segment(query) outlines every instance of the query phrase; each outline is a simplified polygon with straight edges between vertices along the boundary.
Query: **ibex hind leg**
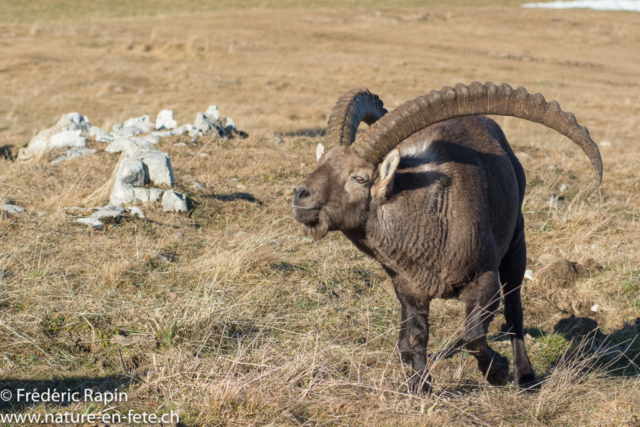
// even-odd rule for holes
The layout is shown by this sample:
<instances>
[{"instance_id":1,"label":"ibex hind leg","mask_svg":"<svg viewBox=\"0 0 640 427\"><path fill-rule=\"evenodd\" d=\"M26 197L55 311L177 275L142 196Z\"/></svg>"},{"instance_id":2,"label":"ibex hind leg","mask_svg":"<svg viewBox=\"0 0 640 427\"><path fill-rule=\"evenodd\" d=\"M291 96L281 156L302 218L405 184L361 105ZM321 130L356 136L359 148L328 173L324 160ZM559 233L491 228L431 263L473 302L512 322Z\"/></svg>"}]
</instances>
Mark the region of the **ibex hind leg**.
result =
<instances>
[{"instance_id":1,"label":"ibex hind leg","mask_svg":"<svg viewBox=\"0 0 640 427\"><path fill-rule=\"evenodd\" d=\"M475 282L471 283L465 297L466 309L466 330L463 338L466 348L477 360L479 368L489 383L496 386L506 385L509 377L509 361L490 348L487 343L488 327L499 305L500 297L500 291L497 271L490 271L482 274Z\"/></svg>"},{"instance_id":2,"label":"ibex hind leg","mask_svg":"<svg viewBox=\"0 0 640 427\"><path fill-rule=\"evenodd\" d=\"M524 233L524 222L521 216L518 221L518 226L508 252L501 261L499 272L502 285L504 300L504 312L508 333L510 334L514 361L514 376L516 383L521 387L526 388L536 383L536 378L525 347L523 321L523 312L521 298L521 287L526 267L526 245Z\"/></svg>"}]
</instances>

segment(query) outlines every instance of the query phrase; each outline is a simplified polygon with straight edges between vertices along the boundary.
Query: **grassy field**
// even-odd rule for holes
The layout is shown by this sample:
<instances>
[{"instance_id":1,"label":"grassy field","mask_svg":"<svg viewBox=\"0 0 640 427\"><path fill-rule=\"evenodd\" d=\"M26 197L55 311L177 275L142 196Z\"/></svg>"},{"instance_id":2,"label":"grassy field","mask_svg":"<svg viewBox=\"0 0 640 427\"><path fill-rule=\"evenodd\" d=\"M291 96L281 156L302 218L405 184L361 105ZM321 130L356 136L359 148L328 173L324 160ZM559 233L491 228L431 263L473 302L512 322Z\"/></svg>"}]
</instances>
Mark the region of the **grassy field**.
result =
<instances>
[{"instance_id":1,"label":"grassy field","mask_svg":"<svg viewBox=\"0 0 640 427\"><path fill-rule=\"evenodd\" d=\"M179 8L172 2L37 1L0 3L0 204L12 202L27 209L23 215L0 214L0 389L35 388L125 390L128 402L0 406L0 413L179 412L183 426L250 425L640 425L640 251L640 81L640 14L520 9L515 1L443 2L407 0L388 8L380 1L185 2ZM395 347L400 309L386 274L338 233L314 243L303 237L290 212L292 188L315 168L315 150L334 102L347 89L366 85L392 108L431 89L472 80L506 82L555 99L589 129L601 147L605 168L603 185L598 188L587 157L567 139L541 126L510 118L497 118L527 172L528 186L524 207L532 279L523 286L527 345L543 387L531 393L489 387L476 369L475 359L463 351L433 360L434 394L424 398L406 395L407 367L401 365ZM86 205L86 198L108 180L119 158L105 152L59 164L18 162L11 159L36 132L54 124L64 112L78 111L106 129L127 118L173 108L179 123L189 123L212 103L251 136L246 140L178 139L163 141L160 148L170 153L179 191L187 194L193 208L188 215L163 213L157 205L142 205L147 221L130 219L96 232L75 224L65 208ZM431 355L457 344L463 320L463 303L450 299L432 304ZM510 344L499 331L504 318L498 314L491 331L492 346L511 359ZM566 259L587 266L575 281L553 263ZM559 283L553 284L540 280L545 270ZM598 334L588 334L592 320L599 324Z\"/></svg>"}]
</instances>

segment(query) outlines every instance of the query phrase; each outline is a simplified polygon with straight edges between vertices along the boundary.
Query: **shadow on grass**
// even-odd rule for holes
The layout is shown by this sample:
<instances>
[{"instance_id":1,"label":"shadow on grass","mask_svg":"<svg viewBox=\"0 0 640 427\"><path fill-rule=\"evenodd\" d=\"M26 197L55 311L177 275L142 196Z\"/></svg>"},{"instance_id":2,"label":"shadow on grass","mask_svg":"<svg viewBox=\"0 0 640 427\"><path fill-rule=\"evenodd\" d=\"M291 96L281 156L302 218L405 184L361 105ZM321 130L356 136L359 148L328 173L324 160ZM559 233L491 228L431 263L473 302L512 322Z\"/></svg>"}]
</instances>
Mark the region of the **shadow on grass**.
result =
<instances>
[{"instance_id":1,"label":"shadow on grass","mask_svg":"<svg viewBox=\"0 0 640 427\"><path fill-rule=\"evenodd\" d=\"M242 200L257 204L261 206L264 204L261 201L249 193L243 192L234 192L226 195L220 194L205 195L202 197L215 199L220 201L229 202L233 201Z\"/></svg>"},{"instance_id":2,"label":"shadow on grass","mask_svg":"<svg viewBox=\"0 0 640 427\"><path fill-rule=\"evenodd\" d=\"M573 351L576 347L588 356L592 355L596 357L598 362L594 366L603 370L610 377L636 377L640 376L640 317L636 319L633 324L625 323L623 327L608 334L602 333L596 320L586 317L580 317L570 316L559 321L554 327L554 332L564 337L570 344L569 351ZM577 344L581 341L585 344L581 346Z\"/></svg>"},{"instance_id":3,"label":"shadow on grass","mask_svg":"<svg viewBox=\"0 0 640 427\"><path fill-rule=\"evenodd\" d=\"M297 137L301 136L312 137L324 137L326 133L326 128L307 128L305 129L301 129L282 133L277 136L286 137Z\"/></svg>"},{"instance_id":4,"label":"shadow on grass","mask_svg":"<svg viewBox=\"0 0 640 427\"><path fill-rule=\"evenodd\" d=\"M29 407L36 406L40 403L31 398L27 399L24 393L37 391L39 393L50 392L67 393L60 396L38 398L42 401L47 400L46 405L65 406L78 401L89 401L85 399L85 393L92 393L94 397L104 392L123 392L134 380L130 376L118 375L113 375L102 377L78 377L48 380L32 379L20 379L4 378L0 379L0 413L17 413Z\"/></svg>"},{"instance_id":5,"label":"shadow on grass","mask_svg":"<svg viewBox=\"0 0 640 427\"><path fill-rule=\"evenodd\" d=\"M0 146L0 158L2 158L6 160L14 160L14 157L12 153L12 146L6 145L4 146Z\"/></svg>"},{"instance_id":6,"label":"shadow on grass","mask_svg":"<svg viewBox=\"0 0 640 427\"><path fill-rule=\"evenodd\" d=\"M568 360L583 360L592 358L594 362L584 366L586 370L599 369L607 376L613 378L628 378L640 376L640 317L632 324L626 324L621 328L608 334L603 334L595 320L587 317L579 317L571 316L562 319L556 324L551 332L546 332L539 328L525 328L524 333L540 342L544 342L558 354L558 359L554 361L542 372L538 372L538 384L526 390L530 392L537 392L540 387L560 363L564 363ZM429 358L432 362L441 359L449 359L456 355L465 351L463 341L460 339L438 352L430 354ZM506 332L506 325L503 325L502 332L489 337L489 342L510 341L510 334ZM480 384L467 384L446 392L466 393L477 389ZM513 381L512 374L509 381ZM502 354L507 357L511 355Z\"/></svg>"}]
</instances>

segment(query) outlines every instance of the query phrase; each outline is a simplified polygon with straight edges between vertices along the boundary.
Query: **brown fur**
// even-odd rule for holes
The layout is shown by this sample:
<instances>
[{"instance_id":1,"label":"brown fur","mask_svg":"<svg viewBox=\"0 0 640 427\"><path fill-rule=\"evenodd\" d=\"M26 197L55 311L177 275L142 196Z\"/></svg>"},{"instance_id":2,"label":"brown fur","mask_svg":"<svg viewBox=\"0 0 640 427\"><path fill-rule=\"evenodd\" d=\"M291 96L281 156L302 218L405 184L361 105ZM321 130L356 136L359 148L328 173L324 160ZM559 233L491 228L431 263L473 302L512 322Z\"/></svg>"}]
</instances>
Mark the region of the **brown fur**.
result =
<instances>
[{"instance_id":1,"label":"brown fur","mask_svg":"<svg viewBox=\"0 0 640 427\"><path fill-rule=\"evenodd\" d=\"M516 381L522 385L533 383L535 377L524 346L520 290L526 263L526 249L521 208L525 187L525 174L498 125L482 115L453 119L425 128L400 143L379 166L369 164L347 146L335 146L321 156L317 169L295 190L294 215L317 240L329 231L340 230L360 249L380 263L392 279L396 294L402 305L401 330L398 344L403 360L411 362L415 373L411 385L413 391L428 391L430 379L426 362L429 302L435 298L461 297L467 305L467 330L463 338L469 351L474 354L483 373L491 384L504 385L509 375L509 362L487 345L486 338L489 323L498 306L501 286L505 297L505 317L512 336Z\"/></svg>"}]
</instances>

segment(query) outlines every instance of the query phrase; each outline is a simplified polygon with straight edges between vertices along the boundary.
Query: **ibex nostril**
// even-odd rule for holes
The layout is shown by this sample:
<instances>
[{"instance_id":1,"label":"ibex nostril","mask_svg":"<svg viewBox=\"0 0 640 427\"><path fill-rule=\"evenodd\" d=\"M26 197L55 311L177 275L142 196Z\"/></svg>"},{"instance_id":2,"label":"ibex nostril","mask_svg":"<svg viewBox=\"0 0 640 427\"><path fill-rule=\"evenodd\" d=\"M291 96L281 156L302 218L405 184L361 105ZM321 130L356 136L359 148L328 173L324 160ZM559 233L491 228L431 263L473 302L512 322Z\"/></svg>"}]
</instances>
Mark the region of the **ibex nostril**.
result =
<instances>
[{"instance_id":1,"label":"ibex nostril","mask_svg":"<svg viewBox=\"0 0 640 427\"><path fill-rule=\"evenodd\" d=\"M299 186L301 187L296 187L294 190L294 194L297 199L301 199L309 197L311 194L311 190L308 188L304 186Z\"/></svg>"}]
</instances>

